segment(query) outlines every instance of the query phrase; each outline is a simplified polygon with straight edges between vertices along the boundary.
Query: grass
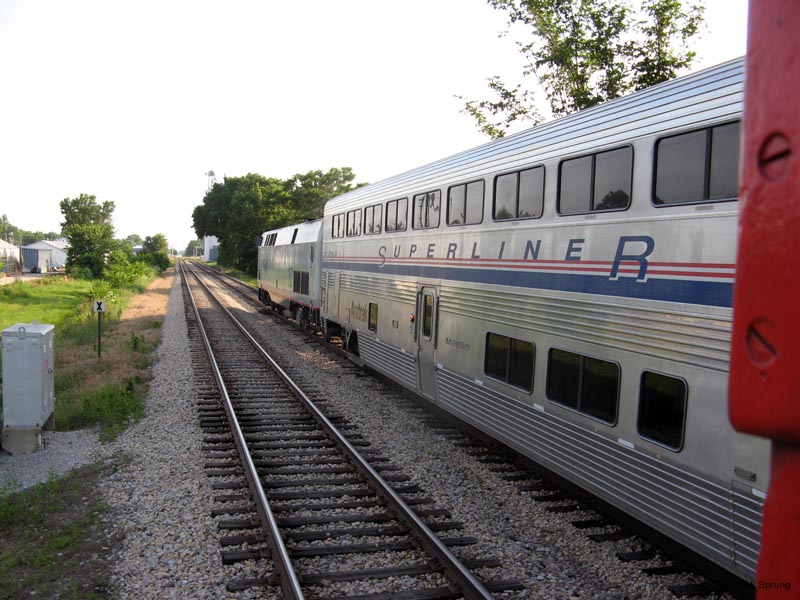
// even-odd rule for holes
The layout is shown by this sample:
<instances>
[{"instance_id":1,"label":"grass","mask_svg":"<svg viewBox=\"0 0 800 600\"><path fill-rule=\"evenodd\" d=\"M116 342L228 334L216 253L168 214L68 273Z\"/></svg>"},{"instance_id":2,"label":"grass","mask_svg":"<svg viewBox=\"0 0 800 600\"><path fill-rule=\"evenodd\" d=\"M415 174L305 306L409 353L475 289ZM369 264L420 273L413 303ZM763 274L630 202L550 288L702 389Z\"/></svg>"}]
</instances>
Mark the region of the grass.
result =
<instances>
[{"instance_id":1,"label":"grass","mask_svg":"<svg viewBox=\"0 0 800 600\"><path fill-rule=\"evenodd\" d=\"M102 437L111 437L142 416L153 352L160 342L161 328L172 283L172 271L167 271L151 283L144 292L147 281L142 281L133 289L114 292L103 321L102 358L97 357L97 320L91 309L91 285L87 282L77 282L60 278L36 284L12 284L0 287L0 321L4 325L35 320L55 324L55 424L61 430L99 426ZM121 543L113 523L113 515L103 503L99 492L104 478L110 471L118 469L123 459L116 459L108 464L95 464L77 469L62 479L52 476L45 482L23 491L14 481L0 486L0 600L15 598L58 598L71 600L115 597L116 593L108 583L114 551Z\"/></svg>"},{"instance_id":2,"label":"grass","mask_svg":"<svg viewBox=\"0 0 800 600\"><path fill-rule=\"evenodd\" d=\"M133 289L110 290L101 282L75 281L61 276L29 283L17 282L0 287L0 326L4 328L18 322L38 321L55 325L54 357L55 411L55 428L61 430L100 427L105 438L112 436L143 415L152 352L159 344L161 323L166 306L166 297L162 290L153 294L141 294L149 280L140 281ZM100 359L97 344L97 316L92 309L92 298L105 298L107 311L103 317ZM137 305L143 302L156 303L158 308L143 310Z\"/></svg>"},{"instance_id":3,"label":"grass","mask_svg":"<svg viewBox=\"0 0 800 600\"><path fill-rule=\"evenodd\" d=\"M51 473L47 481L25 490L19 490L19 486L13 482L0 489L0 537L3 541L0 551L0 600L28 597L45 598L60 598L68 600L108 598L113 593L108 582L107 559L120 543L120 538L107 530L103 523L108 510L100 498L97 481L116 465L93 464L76 470L67 478L57 478Z\"/></svg>"},{"instance_id":4,"label":"grass","mask_svg":"<svg viewBox=\"0 0 800 600\"><path fill-rule=\"evenodd\" d=\"M20 281L0 286L0 331L16 323L26 323L36 321L55 325L57 328L75 317L76 311L84 301L91 286L90 281L74 280L64 277L52 276L31 283Z\"/></svg>"}]
</instances>

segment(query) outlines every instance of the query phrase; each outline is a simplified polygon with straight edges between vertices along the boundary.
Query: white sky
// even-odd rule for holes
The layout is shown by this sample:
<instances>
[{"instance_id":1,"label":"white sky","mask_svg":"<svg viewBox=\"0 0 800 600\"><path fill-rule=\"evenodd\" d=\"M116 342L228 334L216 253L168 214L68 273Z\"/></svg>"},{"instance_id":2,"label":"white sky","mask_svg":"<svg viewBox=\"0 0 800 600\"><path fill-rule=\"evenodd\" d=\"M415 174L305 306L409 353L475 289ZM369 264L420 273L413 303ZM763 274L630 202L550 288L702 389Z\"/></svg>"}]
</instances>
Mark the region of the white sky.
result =
<instances>
[{"instance_id":1,"label":"white sky","mask_svg":"<svg viewBox=\"0 0 800 600\"><path fill-rule=\"evenodd\" d=\"M60 201L84 193L115 202L116 236L165 234L178 251L194 238L190 213L204 197L209 169L221 178L255 173L284 179L296 173L350 166L360 181L372 182L486 142L453 95L476 99L489 98L485 79L498 73L510 84L519 82L520 56L511 38L498 38L506 17L483 0L338 0L275 1L271 0L0 0L0 215L6 214L12 224L27 230L60 231ZM697 45L696 70L745 54L747 0L706 0L706 31Z\"/></svg>"}]
</instances>

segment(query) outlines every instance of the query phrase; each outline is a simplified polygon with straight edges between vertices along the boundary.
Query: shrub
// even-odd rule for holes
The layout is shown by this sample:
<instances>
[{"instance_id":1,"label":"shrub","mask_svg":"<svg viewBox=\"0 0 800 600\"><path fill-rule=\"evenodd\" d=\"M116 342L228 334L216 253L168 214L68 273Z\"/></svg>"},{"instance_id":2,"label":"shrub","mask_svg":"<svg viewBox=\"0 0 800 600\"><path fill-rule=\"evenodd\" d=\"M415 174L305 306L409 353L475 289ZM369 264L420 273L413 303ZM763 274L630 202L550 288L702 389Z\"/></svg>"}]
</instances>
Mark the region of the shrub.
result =
<instances>
[{"instance_id":1,"label":"shrub","mask_svg":"<svg viewBox=\"0 0 800 600\"><path fill-rule=\"evenodd\" d=\"M128 253L121 250L116 250L111 253L104 276L115 288L132 287L138 281L149 274L149 267L145 262L137 261L130 262Z\"/></svg>"},{"instance_id":2,"label":"shrub","mask_svg":"<svg viewBox=\"0 0 800 600\"><path fill-rule=\"evenodd\" d=\"M162 252L144 252L136 255L136 260L143 262L152 266L159 270L160 272L166 269L170 266L170 261L168 255Z\"/></svg>"},{"instance_id":3,"label":"shrub","mask_svg":"<svg viewBox=\"0 0 800 600\"><path fill-rule=\"evenodd\" d=\"M72 265L67 268L67 273L75 279L90 280L95 279L93 271L89 268L84 266L78 265Z\"/></svg>"}]
</instances>

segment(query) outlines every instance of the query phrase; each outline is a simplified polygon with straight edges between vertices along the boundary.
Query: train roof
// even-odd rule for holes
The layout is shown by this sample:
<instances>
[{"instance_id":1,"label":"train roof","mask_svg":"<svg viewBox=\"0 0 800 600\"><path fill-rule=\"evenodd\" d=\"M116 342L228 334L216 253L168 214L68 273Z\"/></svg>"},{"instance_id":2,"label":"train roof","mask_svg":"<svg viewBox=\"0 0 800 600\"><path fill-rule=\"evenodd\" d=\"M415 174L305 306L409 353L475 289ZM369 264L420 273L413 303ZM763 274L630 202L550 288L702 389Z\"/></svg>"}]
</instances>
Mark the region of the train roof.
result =
<instances>
[{"instance_id":1,"label":"train roof","mask_svg":"<svg viewBox=\"0 0 800 600\"><path fill-rule=\"evenodd\" d=\"M305 222L267 231L262 234L260 243L263 245L268 236L272 234L277 234L275 241L272 245L286 245L313 242L319 241L323 222L321 218L314 220Z\"/></svg>"},{"instance_id":2,"label":"train roof","mask_svg":"<svg viewBox=\"0 0 800 600\"><path fill-rule=\"evenodd\" d=\"M558 119L428 164L336 197L326 202L325 215L353 207L364 201L385 201L433 189L437 187L535 164L563 156L593 152L600 148L631 141L638 138L684 127L700 127L707 123L739 118L743 108L744 58L738 58L704 70L650 87L646 89Z\"/></svg>"}]
</instances>

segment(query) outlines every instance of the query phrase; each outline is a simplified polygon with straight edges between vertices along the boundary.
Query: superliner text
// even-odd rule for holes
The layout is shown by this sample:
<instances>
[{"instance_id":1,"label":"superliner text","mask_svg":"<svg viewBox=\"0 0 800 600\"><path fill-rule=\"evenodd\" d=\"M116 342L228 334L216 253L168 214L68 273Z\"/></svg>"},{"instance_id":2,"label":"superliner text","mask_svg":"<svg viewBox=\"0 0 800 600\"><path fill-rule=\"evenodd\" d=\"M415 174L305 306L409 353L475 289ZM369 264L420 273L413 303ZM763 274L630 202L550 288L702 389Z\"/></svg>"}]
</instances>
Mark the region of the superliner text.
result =
<instances>
[{"instance_id":1,"label":"superliner text","mask_svg":"<svg viewBox=\"0 0 800 600\"><path fill-rule=\"evenodd\" d=\"M392 255L387 254L388 250L387 246L381 246L378 251L381 267L393 258L414 259L477 260L481 259L500 260L513 258L530 261L545 260L539 258L542 240L527 240L524 249L520 246L517 250L517 256L506 252L506 241L501 242L496 256L482 256L478 242L473 242L472 248L468 250L468 256L463 256L463 250L459 253L459 244L455 242L448 243L445 252L437 251L437 244L432 242L421 248L416 244L410 244L405 252L402 244L395 244L392 249ZM618 279L620 268L624 262L638 264L637 282L646 280L648 262L647 257L651 255L655 248L655 240L649 236L620 236L612 263L609 279ZM568 240L563 257L554 257L548 260L581 261L586 238L573 238Z\"/></svg>"}]
</instances>

